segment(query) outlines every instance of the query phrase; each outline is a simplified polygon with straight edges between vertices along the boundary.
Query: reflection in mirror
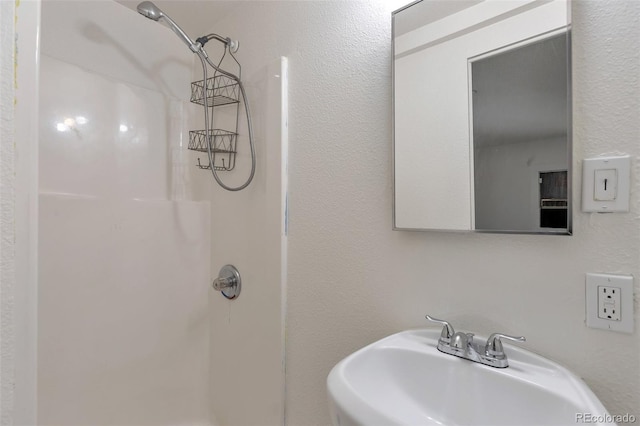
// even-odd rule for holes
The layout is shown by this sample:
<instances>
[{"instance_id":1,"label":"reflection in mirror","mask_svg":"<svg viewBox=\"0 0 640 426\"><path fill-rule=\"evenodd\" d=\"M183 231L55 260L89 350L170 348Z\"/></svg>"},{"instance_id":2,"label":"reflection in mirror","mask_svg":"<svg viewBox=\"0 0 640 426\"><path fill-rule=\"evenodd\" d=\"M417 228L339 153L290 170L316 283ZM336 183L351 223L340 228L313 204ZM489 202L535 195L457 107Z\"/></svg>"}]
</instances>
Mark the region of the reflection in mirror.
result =
<instances>
[{"instance_id":1,"label":"reflection in mirror","mask_svg":"<svg viewBox=\"0 0 640 426\"><path fill-rule=\"evenodd\" d=\"M566 33L535 40L470 59L472 140L474 153L475 230L544 231L548 229L567 229L567 119L568 115L567 58Z\"/></svg>"},{"instance_id":2,"label":"reflection in mirror","mask_svg":"<svg viewBox=\"0 0 640 426\"><path fill-rule=\"evenodd\" d=\"M435 230L571 234L571 178L570 157L571 147L570 42L567 0L421 0L393 13L394 163L394 229Z\"/></svg>"}]
</instances>

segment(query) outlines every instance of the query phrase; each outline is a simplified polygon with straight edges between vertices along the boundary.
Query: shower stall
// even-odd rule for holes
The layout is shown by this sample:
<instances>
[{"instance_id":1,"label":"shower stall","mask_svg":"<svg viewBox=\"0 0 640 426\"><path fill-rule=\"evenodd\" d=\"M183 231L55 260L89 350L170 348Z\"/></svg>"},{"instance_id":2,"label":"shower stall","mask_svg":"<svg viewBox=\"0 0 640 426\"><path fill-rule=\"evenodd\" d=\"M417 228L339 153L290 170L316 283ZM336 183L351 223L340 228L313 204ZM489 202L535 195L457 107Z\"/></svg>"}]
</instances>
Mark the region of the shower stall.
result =
<instances>
[{"instance_id":1,"label":"shower stall","mask_svg":"<svg viewBox=\"0 0 640 426\"><path fill-rule=\"evenodd\" d=\"M34 334L37 364L34 399L38 425L199 425L284 424L284 322L286 255L287 58L274 58L271 64L254 64L239 51L235 55L244 65L242 78L247 113L239 116L236 166L233 171L200 170L207 153L188 151L189 129L209 128L210 117L203 123L202 111L190 102L191 82L204 79L196 55L181 42L196 36L184 21L180 39L167 28L118 3L109 1L36 1L40 14L38 60L38 107L30 112L37 125L37 222L32 224L37 234L37 299L31 302L37 317ZM210 287L220 267L233 263L242 273L242 296L230 301ZM224 125L236 111L233 106L216 114L215 119ZM225 191L211 177L212 171L231 188L244 186L242 191ZM188 8L197 15L198 2L186 1L172 7ZM232 36L242 40L241 28Z\"/></svg>"}]
</instances>

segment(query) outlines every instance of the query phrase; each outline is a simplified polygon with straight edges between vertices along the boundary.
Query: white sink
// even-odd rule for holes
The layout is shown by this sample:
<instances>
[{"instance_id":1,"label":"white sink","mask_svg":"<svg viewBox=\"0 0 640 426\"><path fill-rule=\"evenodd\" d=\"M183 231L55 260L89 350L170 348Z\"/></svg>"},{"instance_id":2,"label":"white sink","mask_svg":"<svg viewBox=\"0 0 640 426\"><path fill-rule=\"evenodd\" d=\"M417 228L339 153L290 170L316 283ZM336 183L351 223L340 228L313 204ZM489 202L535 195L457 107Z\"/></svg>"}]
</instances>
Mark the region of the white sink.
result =
<instances>
[{"instance_id":1,"label":"white sink","mask_svg":"<svg viewBox=\"0 0 640 426\"><path fill-rule=\"evenodd\" d=\"M593 416L588 424L604 425L610 416L602 404L582 380L563 367L547 359L515 346L505 345L505 352L509 360L509 367L501 369L483 365L439 352L436 347L441 330L413 330L395 334L374 343L348 356L334 367L328 377L329 403L333 425L445 425L449 426L466 425L516 426L573 425L584 423L576 418L580 414Z\"/></svg>"}]
</instances>

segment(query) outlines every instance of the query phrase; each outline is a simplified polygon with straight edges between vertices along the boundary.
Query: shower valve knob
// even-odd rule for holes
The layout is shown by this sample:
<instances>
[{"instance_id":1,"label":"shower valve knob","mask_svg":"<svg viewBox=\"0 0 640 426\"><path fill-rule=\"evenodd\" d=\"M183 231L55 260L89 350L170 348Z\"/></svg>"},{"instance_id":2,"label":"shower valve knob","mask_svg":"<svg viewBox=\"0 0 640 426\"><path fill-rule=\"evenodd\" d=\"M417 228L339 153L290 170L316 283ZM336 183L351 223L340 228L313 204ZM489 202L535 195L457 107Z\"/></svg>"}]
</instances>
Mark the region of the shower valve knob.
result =
<instances>
[{"instance_id":1,"label":"shower valve knob","mask_svg":"<svg viewBox=\"0 0 640 426\"><path fill-rule=\"evenodd\" d=\"M232 287L236 285L236 280L233 278L218 278L213 281L213 288L218 291L222 291L223 289Z\"/></svg>"},{"instance_id":2,"label":"shower valve knob","mask_svg":"<svg viewBox=\"0 0 640 426\"><path fill-rule=\"evenodd\" d=\"M233 265L224 265L221 269L217 278L213 281L212 286L215 290L220 291L225 298L230 299L234 299L239 296L241 288L241 280L239 272Z\"/></svg>"}]
</instances>

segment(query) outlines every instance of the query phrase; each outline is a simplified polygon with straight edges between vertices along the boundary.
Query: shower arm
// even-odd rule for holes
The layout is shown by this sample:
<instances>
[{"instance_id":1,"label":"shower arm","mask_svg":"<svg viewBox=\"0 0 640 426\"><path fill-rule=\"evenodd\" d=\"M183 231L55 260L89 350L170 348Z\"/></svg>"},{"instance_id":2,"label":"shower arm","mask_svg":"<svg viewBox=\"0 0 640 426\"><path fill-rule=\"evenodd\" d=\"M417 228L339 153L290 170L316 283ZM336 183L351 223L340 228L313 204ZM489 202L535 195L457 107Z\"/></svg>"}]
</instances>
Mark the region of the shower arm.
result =
<instances>
[{"instance_id":1,"label":"shower arm","mask_svg":"<svg viewBox=\"0 0 640 426\"><path fill-rule=\"evenodd\" d=\"M236 53L239 48L239 41L230 39L229 37L224 37L214 33L213 33L197 38L196 42L203 46L209 41L213 39L223 44L228 47L231 53Z\"/></svg>"},{"instance_id":2,"label":"shower arm","mask_svg":"<svg viewBox=\"0 0 640 426\"><path fill-rule=\"evenodd\" d=\"M217 34L212 33L196 39L197 50L193 50L197 54L201 54L203 58L215 71L228 77L240 83L240 77L233 74L221 68L212 62L204 49L204 45L209 41L213 39L225 45L231 53L236 53L239 47L239 42L227 37L223 37Z\"/></svg>"}]
</instances>

